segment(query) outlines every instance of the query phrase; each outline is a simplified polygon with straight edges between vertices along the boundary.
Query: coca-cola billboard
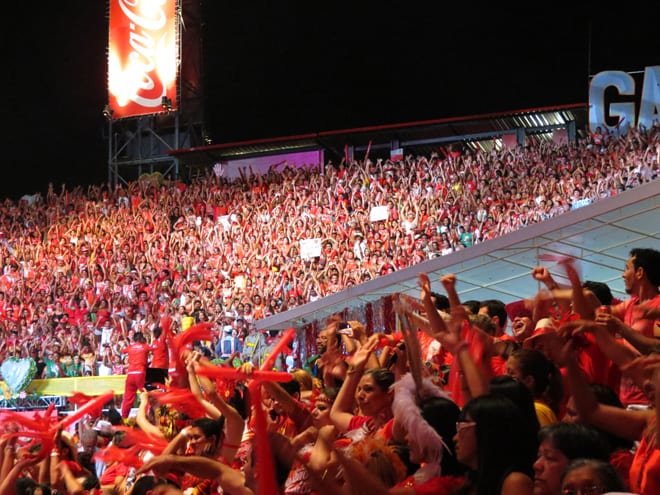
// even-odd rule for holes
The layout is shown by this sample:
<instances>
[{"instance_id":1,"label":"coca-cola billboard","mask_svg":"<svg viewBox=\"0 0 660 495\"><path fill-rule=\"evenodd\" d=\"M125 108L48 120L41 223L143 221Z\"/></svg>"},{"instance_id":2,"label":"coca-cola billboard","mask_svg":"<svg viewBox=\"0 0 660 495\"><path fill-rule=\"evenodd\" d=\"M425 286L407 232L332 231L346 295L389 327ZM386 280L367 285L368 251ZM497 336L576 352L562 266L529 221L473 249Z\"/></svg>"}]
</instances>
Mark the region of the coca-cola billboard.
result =
<instances>
[{"instance_id":1,"label":"coca-cola billboard","mask_svg":"<svg viewBox=\"0 0 660 495\"><path fill-rule=\"evenodd\" d=\"M169 104L168 111L177 109L176 93L177 62L178 63L176 40L176 0L110 0L110 14L108 64L108 86L109 104L114 119L164 112L164 101Z\"/></svg>"}]
</instances>

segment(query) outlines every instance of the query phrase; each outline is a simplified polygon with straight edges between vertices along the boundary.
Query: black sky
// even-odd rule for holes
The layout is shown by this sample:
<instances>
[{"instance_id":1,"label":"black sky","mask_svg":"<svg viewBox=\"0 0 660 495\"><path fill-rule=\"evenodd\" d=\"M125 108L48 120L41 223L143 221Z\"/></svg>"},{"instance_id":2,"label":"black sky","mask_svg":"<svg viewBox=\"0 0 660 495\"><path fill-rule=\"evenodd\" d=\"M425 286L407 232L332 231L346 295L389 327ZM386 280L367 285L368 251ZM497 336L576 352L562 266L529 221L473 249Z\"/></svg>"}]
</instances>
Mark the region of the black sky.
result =
<instances>
[{"instance_id":1,"label":"black sky","mask_svg":"<svg viewBox=\"0 0 660 495\"><path fill-rule=\"evenodd\" d=\"M605 70L638 70L660 63L660 42L657 25L657 10L604 9L604 3L564 3L501 2L487 7L474 2L441 2L356 0L352 2L228 2L205 0L202 5L204 63L205 121L211 138L217 143L383 124L388 124L588 101L588 75ZM107 177L107 146L104 135L105 123L101 113L106 97L107 7L105 0L69 0L64 2L12 3L17 12L6 22L2 35L7 59L3 95L5 180L0 184L0 197L15 197L45 190L48 183L74 185L103 182Z\"/></svg>"}]
</instances>

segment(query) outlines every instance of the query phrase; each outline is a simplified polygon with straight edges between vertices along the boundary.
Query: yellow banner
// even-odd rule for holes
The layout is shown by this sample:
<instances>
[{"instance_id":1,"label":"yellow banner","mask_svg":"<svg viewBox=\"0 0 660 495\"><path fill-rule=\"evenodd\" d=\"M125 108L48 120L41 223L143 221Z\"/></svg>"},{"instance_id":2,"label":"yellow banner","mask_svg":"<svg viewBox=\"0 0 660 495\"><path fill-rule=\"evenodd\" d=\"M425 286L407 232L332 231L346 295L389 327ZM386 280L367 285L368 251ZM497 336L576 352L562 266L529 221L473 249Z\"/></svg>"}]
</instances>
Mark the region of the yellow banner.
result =
<instances>
[{"instance_id":1,"label":"yellow banner","mask_svg":"<svg viewBox=\"0 0 660 495\"><path fill-rule=\"evenodd\" d=\"M31 381L26 390L26 395L31 395L35 393L42 396L70 396L77 392L92 396L101 395L112 389L116 395L123 394L125 387L126 375L115 375L113 376L103 376L62 378L50 379L36 379ZM6 385L0 381L0 388L5 389Z\"/></svg>"}]
</instances>

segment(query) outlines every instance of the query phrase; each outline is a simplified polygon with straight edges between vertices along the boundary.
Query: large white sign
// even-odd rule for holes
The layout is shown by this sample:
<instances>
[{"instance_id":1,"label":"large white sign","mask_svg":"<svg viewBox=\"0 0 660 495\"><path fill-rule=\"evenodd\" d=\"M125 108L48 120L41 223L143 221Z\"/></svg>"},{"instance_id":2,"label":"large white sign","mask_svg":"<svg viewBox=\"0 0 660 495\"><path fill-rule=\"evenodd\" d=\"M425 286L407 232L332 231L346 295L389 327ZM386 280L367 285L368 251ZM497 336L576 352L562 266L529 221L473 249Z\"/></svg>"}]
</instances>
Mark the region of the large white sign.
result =
<instances>
[{"instance_id":1,"label":"large white sign","mask_svg":"<svg viewBox=\"0 0 660 495\"><path fill-rule=\"evenodd\" d=\"M370 213L370 222L374 222L382 220L387 220L389 217L388 207L386 206L375 206L371 208Z\"/></svg>"},{"instance_id":2,"label":"large white sign","mask_svg":"<svg viewBox=\"0 0 660 495\"><path fill-rule=\"evenodd\" d=\"M300 239L300 253L301 259L305 259L304 260L321 256L321 238L315 238L311 239Z\"/></svg>"}]
</instances>

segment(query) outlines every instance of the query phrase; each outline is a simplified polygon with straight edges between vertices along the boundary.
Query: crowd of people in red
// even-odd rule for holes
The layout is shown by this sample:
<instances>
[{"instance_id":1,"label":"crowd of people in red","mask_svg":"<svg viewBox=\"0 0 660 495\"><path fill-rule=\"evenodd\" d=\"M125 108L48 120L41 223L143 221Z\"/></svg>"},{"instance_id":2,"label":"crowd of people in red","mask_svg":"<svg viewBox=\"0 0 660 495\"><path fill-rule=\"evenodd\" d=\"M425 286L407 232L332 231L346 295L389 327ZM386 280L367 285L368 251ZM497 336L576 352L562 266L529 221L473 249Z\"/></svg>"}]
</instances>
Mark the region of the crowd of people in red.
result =
<instances>
[{"instance_id":1,"label":"crowd of people in red","mask_svg":"<svg viewBox=\"0 0 660 495\"><path fill-rule=\"evenodd\" d=\"M461 302L451 273L439 279L445 295L433 290L427 274L419 273L420 298L391 295L400 334L369 333L362 323L331 318L317 336L316 354L305 363L275 361L294 347L295 331L286 332L260 352L256 320L372 278L480 242L656 179L660 165L660 126L568 145L549 143L523 149L410 158L397 162L366 161L314 169L286 167L259 176L246 169L234 182L212 174L191 182L142 180L111 190L101 187L38 195L2 205L1 360L33 357L46 377L126 373L127 377L120 412L111 391L94 398L73 394L77 409L59 418L51 409L26 415L0 410L0 494L207 495L319 495L364 493L400 495L598 495L615 490L652 495L660 490L660 454L657 423L660 352L660 252L652 247L631 248L622 276L629 299L615 302L605 282L579 280L578 260L560 260L570 286L559 287L546 267L535 267L530 275L546 288L518 303L506 305L500 300ZM146 390L146 367L163 372L157 389ZM299 241L318 239L321 251L307 258ZM386 208L386 218L370 221L375 207Z\"/></svg>"},{"instance_id":2,"label":"crowd of people in red","mask_svg":"<svg viewBox=\"0 0 660 495\"><path fill-rule=\"evenodd\" d=\"M140 390L137 415L127 419L111 405L102 413L112 395L77 399L80 409L63 420L43 412L31 417L9 412L0 413L5 431L0 436L0 490L1 494L190 495L317 495L369 493L391 495L557 495L623 493L654 495L660 488L659 409L660 355L660 251L650 248L631 248L622 276L629 299L613 302L606 284L580 280L577 260L561 261L570 285L560 288L545 267L535 267L530 275L546 286L521 304L508 306L498 300L478 301L475 308L458 298L455 275L446 274L439 279L445 294L434 291L427 273L419 273L420 299L393 293L393 305L401 323L399 334L370 334L361 322L331 318L317 336L317 357L308 370L271 371L275 358L295 337L295 330L287 331L261 368L247 362L237 368L215 365L203 354L181 341L174 347L183 371L158 390ZM210 338L210 326L194 325L182 332L203 340ZM448 368L438 370L425 366L428 353ZM149 350L138 331L133 346ZM510 316L512 334L502 333Z\"/></svg>"},{"instance_id":3,"label":"crowd of people in red","mask_svg":"<svg viewBox=\"0 0 660 495\"><path fill-rule=\"evenodd\" d=\"M38 377L79 376L123 373L127 369L126 353L132 332L140 331L149 337L163 315L171 315L176 331L188 319L226 325L226 317L252 322L436 256L456 251L615 194L658 177L659 126L648 129L632 129L622 137L600 132L571 145L543 142L537 146L481 152L444 149L430 157L409 157L397 162L379 160L298 168L281 164L261 176L242 169L240 178L231 181L212 173L191 181L143 179L113 188L102 185L55 191L3 202L0 211L0 362L9 356L32 357L38 362ZM370 221L374 207L387 210L383 220ZM319 251L308 252L301 243L314 240Z\"/></svg>"}]
</instances>

